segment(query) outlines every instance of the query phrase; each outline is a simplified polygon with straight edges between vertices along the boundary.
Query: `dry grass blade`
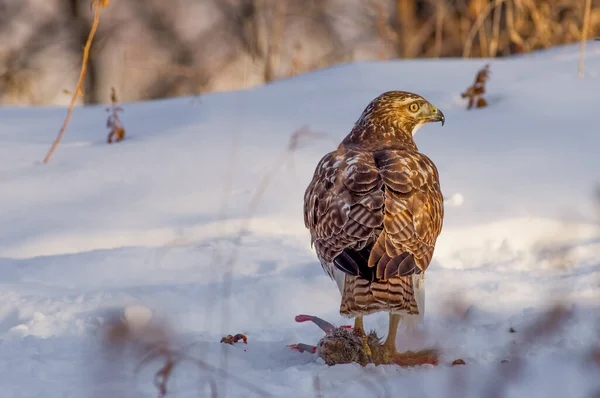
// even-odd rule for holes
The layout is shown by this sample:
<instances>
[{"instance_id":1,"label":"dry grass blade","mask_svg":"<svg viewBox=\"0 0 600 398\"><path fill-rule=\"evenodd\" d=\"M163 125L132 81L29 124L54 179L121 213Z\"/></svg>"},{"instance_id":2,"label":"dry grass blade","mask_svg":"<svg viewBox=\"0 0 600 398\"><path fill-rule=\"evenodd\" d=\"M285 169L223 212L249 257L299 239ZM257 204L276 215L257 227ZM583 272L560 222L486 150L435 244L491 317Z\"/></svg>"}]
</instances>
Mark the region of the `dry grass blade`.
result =
<instances>
[{"instance_id":1,"label":"dry grass blade","mask_svg":"<svg viewBox=\"0 0 600 398\"><path fill-rule=\"evenodd\" d=\"M83 90L82 88L85 77L86 71L91 45L99 23L100 11L103 8L108 6L110 0L93 0L91 4L94 8L94 19L83 51L82 64L79 79L76 88L73 93L69 107L67 116L55 140L45 158L43 162L48 163L57 146L60 142L65 131L72 117L73 110L77 97L82 94Z\"/></svg>"},{"instance_id":2,"label":"dry grass blade","mask_svg":"<svg viewBox=\"0 0 600 398\"><path fill-rule=\"evenodd\" d=\"M579 61L579 68L578 73L580 78L583 78L584 64L585 44L587 39L589 28L590 23L591 5L591 0L586 0L585 4L584 15L583 27L581 37L581 43Z\"/></svg>"},{"instance_id":3,"label":"dry grass blade","mask_svg":"<svg viewBox=\"0 0 600 398\"><path fill-rule=\"evenodd\" d=\"M442 52L443 38L443 25L445 14L445 6L442 0L437 0L435 4L435 23L434 56L437 58L439 58Z\"/></svg>"},{"instance_id":4,"label":"dry grass blade","mask_svg":"<svg viewBox=\"0 0 600 398\"><path fill-rule=\"evenodd\" d=\"M502 3L498 3L494 9L493 20L492 37L489 48L489 57L496 57L499 45L500 29L500 24L502 13Z\"/></svg>"},{"instance_id":5,"label":"dry grass blade","mask_svg":"<svg viewBox=\"0 0 600 398\"><path fill-rule=\"evenodd\" d=\"M501 6L506 0L496 0L492 3L489 3L483 11L479 13L475 22L472 26L464 45L463 56L465 58L470 56L473 41L476 35L481 29L486 19L490 15L491 11Z\"/></svg>"}]
</instances>

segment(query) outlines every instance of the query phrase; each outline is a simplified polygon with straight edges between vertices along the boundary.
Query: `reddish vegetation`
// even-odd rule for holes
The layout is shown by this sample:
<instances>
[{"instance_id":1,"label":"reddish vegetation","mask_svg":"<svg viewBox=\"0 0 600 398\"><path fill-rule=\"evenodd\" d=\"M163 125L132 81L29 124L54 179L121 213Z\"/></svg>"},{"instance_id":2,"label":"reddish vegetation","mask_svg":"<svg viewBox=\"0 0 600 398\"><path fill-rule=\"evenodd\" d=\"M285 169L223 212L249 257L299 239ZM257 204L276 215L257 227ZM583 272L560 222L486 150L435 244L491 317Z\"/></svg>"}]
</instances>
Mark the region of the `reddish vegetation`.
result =
<instances>
[{"instance_id":1,"label":"reddish vegetation","mask_svg":"<svg viewBox=\"0 0 600 398\"><path fill-rule=\"evenodd\" d=\"M478 108L487 107L487 102L482 96L485 92L485 83L489 78L489 64L486 64L484 68L479 71L476 76L475 82L469 87L461 95L462 98L469 98L467 109L471 109L474 105Z\"/></svg>"},{"instance_id":2,"label":"reddish vegetation","mask_svg":"<svg viewBox=\"0 0 600 398\"><path fill-rule=\"evenodd\" d=\"M247 344L247 337L243 334L238 334L234 335L228 335L222 338L220 342L232 345L236 343L241 340L242 340L244 344Z\"/></svg>"},{"instance_id":3,"label":"reddish vegetation","mask_svg":"<svg viewBox=\"0 0 600 398\"><path fill-rule=\"evenodd\" d=\"M110 130L107 141L109 144L113 142L118 142L122 141L125 137L125 130L118 115L118 112L122 112L123 110L118 104L118 100L114 86L111 90L111 107L107 108L106 111L109 112L109 116L107 120L107 126Z\"/></svg>"}]
</instances>

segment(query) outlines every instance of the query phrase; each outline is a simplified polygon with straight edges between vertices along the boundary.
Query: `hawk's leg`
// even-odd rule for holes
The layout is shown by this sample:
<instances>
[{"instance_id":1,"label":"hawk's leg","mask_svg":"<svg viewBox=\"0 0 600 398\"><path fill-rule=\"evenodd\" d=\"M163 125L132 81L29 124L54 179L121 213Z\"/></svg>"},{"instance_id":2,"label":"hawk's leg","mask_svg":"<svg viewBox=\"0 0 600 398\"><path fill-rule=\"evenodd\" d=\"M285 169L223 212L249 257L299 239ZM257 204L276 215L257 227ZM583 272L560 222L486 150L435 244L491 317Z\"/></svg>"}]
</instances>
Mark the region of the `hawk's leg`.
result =
<instances>
[{"instance_id":1,"label":"hawk's leg","mask_svg":"<svg viewBox=\"0 0 600 398\"><path fill-rule=\"evenodd\" d=\"M383 344L384 352L384 360L388 365L393 363L402 366L414 366L426 364L431 364L436 365L438 362L436 351L432 350L424 350L415 352L411 351L406 351L402 353L398 353L396 346L396 339L398 328L402 315L389 313L389 329L387 337Z\"/></svg>"},{"instance_id":2,"label":"hawk's leg","mask_svg":"<svg viewBox=\"0 0 600 398\"><path fill-rule=\"evenodd\" d=\"M387 337L383 345L384 349L384 361L389 364L396 355L399 355L396 348L396 339L398 326L402 315L389 313L389 328Z\"/></svg>"},{"instance_id":3,"label":"hawk's leg","mask_svg":"<svg viewBox=\"0 0 600 398\"><path fill-rule=\"evenodd\" d=\"M354 333L361 337L363 344L363 348L366 355L369 363L372 363L372 353L370 348L368 344L368 339L364 329L363 320L363 316L358 316L355 318Z\"/></svg>"}]
</instances>

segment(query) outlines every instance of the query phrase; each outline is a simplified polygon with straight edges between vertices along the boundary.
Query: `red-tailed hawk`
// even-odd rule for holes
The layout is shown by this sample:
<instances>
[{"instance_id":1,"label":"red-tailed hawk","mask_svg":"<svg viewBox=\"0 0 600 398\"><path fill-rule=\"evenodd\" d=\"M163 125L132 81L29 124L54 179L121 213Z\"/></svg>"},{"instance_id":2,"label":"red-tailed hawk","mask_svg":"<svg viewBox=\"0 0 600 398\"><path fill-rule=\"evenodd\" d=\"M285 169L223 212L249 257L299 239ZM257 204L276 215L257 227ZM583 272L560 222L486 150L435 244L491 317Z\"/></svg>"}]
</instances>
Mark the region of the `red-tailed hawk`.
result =
<instances>
[{"instance_id":1,"label":"red-tailed hawk","mask_svg":"<svg viewBox=\"0 0 600 398\"><path fill-rule=\"evenodd\" d=\"M381 311L389 312L389 332L384 345L389 358L397 357L395 338L400 319L405 314L423 315L424 308L424 274L431 260L437 238L441 231L443 218L443 201L437 168L430 159L418 151L412 135L427 122L445 122L444 114L421 96L404 91L390 91L380 95L368 105L350 132L335 151L324 156L318 164L304 197L304 221L311 234L311 240L324 270L335 280L342 295L340 313L349 318L355 317L355 330L364 336L363 315Z\"/></svg>"}]
</instances>

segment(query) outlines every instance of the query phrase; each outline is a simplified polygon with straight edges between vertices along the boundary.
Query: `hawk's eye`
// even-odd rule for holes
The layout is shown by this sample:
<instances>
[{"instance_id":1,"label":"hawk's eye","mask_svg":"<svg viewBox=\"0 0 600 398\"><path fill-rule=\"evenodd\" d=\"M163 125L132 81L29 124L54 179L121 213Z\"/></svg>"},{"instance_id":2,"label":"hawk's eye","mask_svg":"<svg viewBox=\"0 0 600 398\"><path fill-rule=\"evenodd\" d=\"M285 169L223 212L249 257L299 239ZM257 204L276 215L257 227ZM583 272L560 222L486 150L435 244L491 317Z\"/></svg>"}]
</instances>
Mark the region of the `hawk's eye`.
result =
<instances>
[{"instance_id":1,"label":"hawk's eye","mask_svg":"<svg viewBox=\"0 0 600 398\"><path fill-rule=\"evenodd\" d=\"M414 113L418 111L419 109L419 105L416 103L412 103L411 105L410 103L409 110Z\"/></svg>"}]
</instances>

